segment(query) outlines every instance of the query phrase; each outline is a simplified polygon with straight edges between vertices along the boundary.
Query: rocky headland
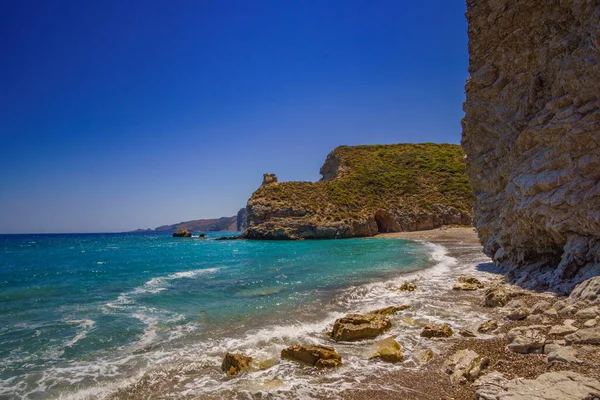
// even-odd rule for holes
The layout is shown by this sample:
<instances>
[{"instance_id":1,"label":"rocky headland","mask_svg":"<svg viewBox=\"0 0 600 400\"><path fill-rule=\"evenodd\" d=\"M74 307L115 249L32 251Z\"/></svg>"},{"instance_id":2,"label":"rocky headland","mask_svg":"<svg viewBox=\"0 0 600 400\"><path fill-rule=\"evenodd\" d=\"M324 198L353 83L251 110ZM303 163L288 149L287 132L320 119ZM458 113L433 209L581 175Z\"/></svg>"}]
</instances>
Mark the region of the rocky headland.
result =
<instances>
[{"instance_id":1,"label":"rocky headland","mask_svg":"<svg viewBox=\"0 0 600 400\"><path fill-rule=\"evenodd\" d=\"M251 239L317 239L373 236L378 233L434 229L446 225L470 225L473 199L465 172L464 155L459 145L427 143L359 146L340 146L330 153L320 171L323 178L317 182L279 182L274 174L265 174L263 184L250 198L247 205L247 228L243 237Z\"/></svg>"},{"instance_id":2,"label":"rocky headland","mask_svg":"<svg viewBox=\"0 0 600 400\"><path fill-rule=\"evenodd\" d=\"M486 254L494 259L508 273L511 280L523 286L568 293L577 283L600 273L600 5L599 1L569 0L554 2L542 0L520 1L498 0L469 0L467 14L469 29L470 77L467 82L462 144L467 157L467 171L475 195L474 222Z\"/></svg>"}]
</instances>

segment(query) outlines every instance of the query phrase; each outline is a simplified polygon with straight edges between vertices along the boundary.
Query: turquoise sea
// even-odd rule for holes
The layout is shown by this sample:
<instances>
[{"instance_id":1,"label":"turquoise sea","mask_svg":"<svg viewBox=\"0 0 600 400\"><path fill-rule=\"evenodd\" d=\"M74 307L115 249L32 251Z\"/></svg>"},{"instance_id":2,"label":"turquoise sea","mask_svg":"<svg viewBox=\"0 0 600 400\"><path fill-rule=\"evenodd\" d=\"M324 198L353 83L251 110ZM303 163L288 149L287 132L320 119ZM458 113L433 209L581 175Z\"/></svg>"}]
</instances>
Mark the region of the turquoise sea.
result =
<instances>
[{"instance_id":1,"label":"turquoise sea","mask_svg":"<svg viewBox=\"0 0 600 400\"><path fill-rule=\"evenodd\" d=\"M209 233L206 239L173 238L166 234L135 234L0 235L0 398L200 398L206 394L226 398L247 398L264 391L291 389L292 366L284 364L234 382L219 371L220 361L226 351L244 351L264 360L275 357L282 347L301 340L315 342L326 340L323 322L358 308L360 301L375 303L368 285L429 267L439 262L434 248L424 243L393 239L357 239L285 242L281 241L213 240L222 233Z\"/></svg>"}]
</instances>

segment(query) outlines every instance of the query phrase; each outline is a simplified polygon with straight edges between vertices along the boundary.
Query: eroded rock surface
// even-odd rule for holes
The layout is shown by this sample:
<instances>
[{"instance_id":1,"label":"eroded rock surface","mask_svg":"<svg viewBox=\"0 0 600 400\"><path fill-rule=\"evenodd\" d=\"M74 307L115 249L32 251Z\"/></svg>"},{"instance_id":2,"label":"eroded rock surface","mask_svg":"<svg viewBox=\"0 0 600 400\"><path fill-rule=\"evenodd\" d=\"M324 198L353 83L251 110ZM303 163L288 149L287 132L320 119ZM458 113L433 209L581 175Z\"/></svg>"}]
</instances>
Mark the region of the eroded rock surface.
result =
<instances>
[{"instance_id":1,"label":"eroded rock surface","mask_svg":"<svg viewBox=\"0 0 600 400\"><path fill-rule=\"evenodd\" d=\"M342 359L340 355L331 347L316 345L295 345L282 350L281 355L282 358L294 360L320 368L333 368L341 365Z\"/></svg>"},{"instance_id":2,"label":"eroded rock surface","mask_svg":"<svg viewBox=\"0 0 600 400\"><path fill-rule=\"evenodd\" d=\"M486 357L482 357L474 351L467 349L461 350L452 355L444 364L443 368L445 373L449 374L453 383L464 383L468 381L472 381L479 377L484 369L488 366L490 360Z\"/></svg>"},{"instance_id":3,"label":"eroded rock surface","mask_svg":"<svg viewBox=\"0 0 600 400\"><path fill-rule=\"evenodd\" d=\"M394 363L399 362L403 360L402 346L392 337L390 337L379 341L374 344L375 350L370 358L378 358L384 361Z\"/></svg>"},{"instance_id":4,"label":"eroded rock surface","mask_svg":"<svg viewBox=\"0 0 600 400\"><path fill-rule=\"evenodd\" d=\"M222 371L226 373L229 376L236 375L241 372L248 370L253 359L250 357L237 353L227 353L224 358L221 367Z\"/></svg>"},{"instance_id":5,"label":"eroded rock surface","mask_svg":"<svg viewBox=\"0 0 600 400\"><path fill-rule=\"evenodd\" d=\"M467 81L462 143L467 157L467 172L476 197L474 222L486 254L509 272L509 278L526 286L568 293L575 284L600 273L600 5L599 1L569 0L551 2L544 0L515 1L505 0L467 0L467 11L469 42L470 77Z\"/></svg>"},{"instance_id":6,"label":"eroded rock surface","mask_svg":"<svg viewBox=\"0 0 600 400\"><path fill-rule=\"evenodd\" d=\"M380 314L369 313L367 314L349 314L342 318L336 320L331 335L335 341L352 341L375 338L381 334L387 329L391 327L391 323L388 318Z\"/></svg>"},{"instance_id":7,"label":"eroded rock surface","mask_svg":"<svg viewBox=\"0 0 600 400\"><path fill-rule=\"evenodd\" d=\"M509 400L574 400L595 399L600 398L600 383L595 379L587 377L571 371L561 371L542 374L534 380L524 379L507 380L500 373L496 372L486 375L475 382L475 400Z\"/></svg>"}]
</instances>

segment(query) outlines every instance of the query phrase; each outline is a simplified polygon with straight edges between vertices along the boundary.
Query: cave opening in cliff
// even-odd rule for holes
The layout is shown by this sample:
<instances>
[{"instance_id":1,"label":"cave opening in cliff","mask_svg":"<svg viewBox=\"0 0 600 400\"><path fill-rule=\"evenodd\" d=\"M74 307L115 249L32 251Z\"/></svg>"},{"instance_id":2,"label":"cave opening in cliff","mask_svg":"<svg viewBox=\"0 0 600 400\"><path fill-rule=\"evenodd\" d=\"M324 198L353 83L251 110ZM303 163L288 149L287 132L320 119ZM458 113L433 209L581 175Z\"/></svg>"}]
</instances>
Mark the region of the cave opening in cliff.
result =
<instances>
[{"instance_id":1,"label":"cave opening in cliff","mask_svg":"<svg viewBox=\"0 0 600 400\"><path fill-rule=\"evenodd\" d=\"M387 212L382 210L376 212L374 217L377 224L378 229L378 233L385 233L396 232L397 230L396 228L397 224L393 217Z\"/></svg>"}]
</instances>

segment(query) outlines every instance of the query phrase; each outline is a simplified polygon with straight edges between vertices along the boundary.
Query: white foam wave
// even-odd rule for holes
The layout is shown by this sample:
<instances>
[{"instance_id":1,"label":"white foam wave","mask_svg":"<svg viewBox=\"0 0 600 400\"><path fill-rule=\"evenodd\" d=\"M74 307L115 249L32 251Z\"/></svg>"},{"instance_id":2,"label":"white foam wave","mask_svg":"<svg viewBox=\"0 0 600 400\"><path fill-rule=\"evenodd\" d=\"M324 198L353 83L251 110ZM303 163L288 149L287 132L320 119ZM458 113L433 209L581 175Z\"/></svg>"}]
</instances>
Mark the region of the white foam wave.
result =
<instances>
[{"instance_id":1,"label":"white foam wave","mask_svg":"<svg viewBox=\"0 0 600 400\"><path fill-rule=\"evenodd\" d=\"M80 330L75 337L67 341L64 345L65 348L72 346L80 340L85 338L90 331L94 329L95 325L95 321L88 319L82 320L68 320L64 322L74 324L78 324L78 328L80 328Z\"/></svg>"}]
</instances>

